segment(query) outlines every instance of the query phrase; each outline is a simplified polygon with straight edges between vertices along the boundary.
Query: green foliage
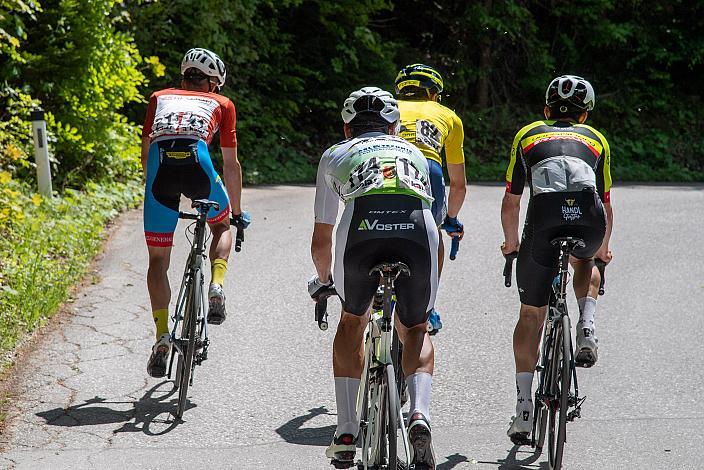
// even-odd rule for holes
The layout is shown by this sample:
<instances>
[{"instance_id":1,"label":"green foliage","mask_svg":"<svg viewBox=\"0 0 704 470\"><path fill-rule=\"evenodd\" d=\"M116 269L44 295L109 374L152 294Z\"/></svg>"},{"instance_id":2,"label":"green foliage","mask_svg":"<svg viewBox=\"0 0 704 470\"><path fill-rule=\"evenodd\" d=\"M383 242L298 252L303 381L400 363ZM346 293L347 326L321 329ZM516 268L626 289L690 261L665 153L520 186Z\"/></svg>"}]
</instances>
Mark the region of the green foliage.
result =
<instances>
[{"instance_id":1,"label":"green foliage","mask_svg":"<svg viewBox=\"0 0 704 470\"><path fill-rule=\"evenodd\" d=\"M29 106L41 105L48 111L47 124L53 160L55 187L80 187L85 181L99 179L124 180L136 177L139 169L138 129L120 112L128 103L144 101L140 89L146 82L145 73L160 74L162 66L155 57L142 58L131 36L120 28L129 18L123 14L124 7L113 0L94 0L87 2L75 0L46 0L40 6L37 2L3 1L1 7L10 6L9 11L0 15L0 37L8 24L16 34L0 50L0 57L9 64L0 70L0 82L4 81L5 85L0 97L10 105L0 118L0 154L16 153L16 149L25 150L31 143L30 136L19 121L28 119ZM20 100L24 107L18 107L12 100Z\"/></svg>"},{"instance_id":2,"label":"green foliage","mask_svg":"<svg viewBox=\"0 0 704 470\"><path fill-rule=\"evenodd\" d=\"M29 190L25 184L9 179L8 172L0 173L0 351L11 348L19 336L34 329L66 299L72 287L83 277L86 267L101 246L104 223L116 215L118 210L134 206L141 196L141 186L134 183L100 186L90 182L83 192L67 190L62 198L47 200Z\"/></svg>"},{"instance_id":3,"label":"green foliage","mask_svg":"<svg viewBox=\"0 0 704 470\"><path fill-rule=\"evenodd\" d=\"M380 36L370 28L371 15L388 8L388 2L378 0L362 2L348 0L337 2L324 1L208 0L164 0L132 4L129 8L134 36L142 54L158 56L166 66L165 80L154 82L145 92L178 83L180 75L179 65L185 51L192 47L206 47L219 54L228 66L228 78L223 93L234 100L238 114L238 152L243 165L245 181L252 183L306 182L314 179L316 162L324 148L343 138L339 109L340 104L353 88L376 82L383 76L386 87L392 84L395 67ZM144 109L132 107L129 115L135 119L143 118ZM218 15L210 14L217 9Z\"/></svg>"}]
</instances>

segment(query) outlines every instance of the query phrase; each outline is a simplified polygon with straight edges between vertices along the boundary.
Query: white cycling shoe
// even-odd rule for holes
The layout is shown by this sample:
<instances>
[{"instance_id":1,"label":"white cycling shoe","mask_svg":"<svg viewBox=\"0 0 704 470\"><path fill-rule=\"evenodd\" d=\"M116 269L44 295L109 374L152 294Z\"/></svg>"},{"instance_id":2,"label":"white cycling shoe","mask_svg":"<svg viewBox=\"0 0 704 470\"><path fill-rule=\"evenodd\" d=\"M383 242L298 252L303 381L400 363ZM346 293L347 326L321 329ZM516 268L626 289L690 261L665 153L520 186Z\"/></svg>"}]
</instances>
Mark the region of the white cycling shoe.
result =
<instances>
[{"instance_id":1,"label":"white cycling shoe","mask_svg":"<svg viewBox=\"0 0 704 470\"><path fill-rule=\"evenodd\" d=\"M597 362L598 356L598 340L595 335L593 328L582 328L578 325L576 336L576 349L577 353L575 359L575 365L578 367L583 367L588 368L593 366Z\"/></svg>"},{"instance_id":2,"label":"white cycling shoe","mask_svg":"<svg viewBox=\"0 0 704 470\"><path fill-rule=\"evenodd\" d=\"M355 466L356 438L351 434L343 434L340 436L334 436L333 441L330 446L326 450L326 457L331 458L331 464L337 469L343 469Z\"/></svg>"},{"instance_id":3,"label":"white cycling shoe","mask_svg":"<svg viewBox=\"0 0 704 470\"><path fill-rule=\"evenodd\" d=\"M147 366L147 372L151 377L160 378L166 376L166 365L168 356L170 352L171 344L170 333L165 333L160 336L159 340L153 345L151 354Z\"/></svg>"},{"instance_id":4,"label":"white cycling shoe","mask_svg":"<svg viewBox=\"0 0 704 470\"><path fill-rule=\"evenodd\" d=\"M411 468L418 470L436 470L435 457L432 442L432 438L430 426L428 419L421 412L415 412L409 419L408 435L411 446Z\"/></svg>"},{"instance_id":5,"label":"white cycling shoe","mask_svg":"<svg viewBox=\"0 0 704 470\"><path fill-rule=\"evenodd\" d=\"M208 324L220 325L226 320L225 297L222 285L212 283L214 284L210 284L208 297L209 299L209 307L207 319Z\"/></svg>"},{"instance_id":6,"label":"white cycling shoe","mask_svg":"<svg viewBox=\"0 0 704 470\"><path fill-rule=\"evenodd\" d=\"M533 408L532 405L529 409L525 410L512 417L510 426L507 432L507 434L511 441L516 445L529 445L530 441L529 437L532 430L533 422Z\"/></svg>"}]
</instances>

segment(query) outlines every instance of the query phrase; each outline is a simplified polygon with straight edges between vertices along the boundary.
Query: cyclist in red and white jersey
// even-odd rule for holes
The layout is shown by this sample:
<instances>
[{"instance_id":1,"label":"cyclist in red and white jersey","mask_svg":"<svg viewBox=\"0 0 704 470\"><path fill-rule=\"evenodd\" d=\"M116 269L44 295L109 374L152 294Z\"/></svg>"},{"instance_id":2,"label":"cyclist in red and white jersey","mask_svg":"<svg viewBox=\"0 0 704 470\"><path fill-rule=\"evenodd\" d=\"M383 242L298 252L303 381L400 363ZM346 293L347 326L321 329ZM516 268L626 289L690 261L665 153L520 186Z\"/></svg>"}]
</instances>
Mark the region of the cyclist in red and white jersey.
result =
<instances>
[{"instance_id":1,"label":"cyclist in red and white jersey","mask_svg":"<svg viewBox=\"0 0 704 470\"><path fill-rule=\"evenodd\" d=\"M182 194L191 199L207 199L217 201L220 206L219 210L211 209L207 217L212 235L210 253L212 278L209 290L208 323L221 324L226 316L223 283L232 244L230 229L230 214L248 223L249 215L241 210L242 177L240 164L237 157L236 114L232 101L216 92L225 84L226 72L224 64L216 54L206 49L194 48L187 52L181 64L182 81L180 88L171 88L155 92L150 99L143 129L141 162L146 174L144 213L144 230L149 253L149 266L147 281L157 338L147 365L149 376L164 377L166 370L166 362L170 349L170 339L168 323L168 308L171 294L167 275L174 231L178 221L179 202ZM216 173L207 147L219 131L223 163L223 179Z\"/></svg>"}]
</instances>

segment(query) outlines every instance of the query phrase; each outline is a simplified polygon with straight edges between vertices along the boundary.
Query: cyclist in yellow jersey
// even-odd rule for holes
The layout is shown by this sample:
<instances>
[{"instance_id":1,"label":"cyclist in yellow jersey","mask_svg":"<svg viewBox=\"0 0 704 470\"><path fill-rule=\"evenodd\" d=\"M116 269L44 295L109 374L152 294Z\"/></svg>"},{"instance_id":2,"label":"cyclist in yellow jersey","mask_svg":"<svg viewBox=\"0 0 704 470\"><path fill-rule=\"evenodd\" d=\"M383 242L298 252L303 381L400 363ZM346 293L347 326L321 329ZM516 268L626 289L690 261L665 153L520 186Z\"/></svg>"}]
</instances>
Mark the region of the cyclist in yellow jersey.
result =
<instances>
[{"instance_id":1,"label":"cyclist in yellow jersey","mask_svg":"<svg viewBox=\"0 0 704 470\"><path fill-rule=\"evenodd\" d=\"M462 121L454 111L440 104L444 84L441 74L432 67L422 64L412 64L402 68L395 81L399 109L401 114L399 136L416 145L428 160L433 197L432 213L437 224L451 236L462 238L464 234L463 225L458 221L457 216L463 204L466 193L466 179L463 146L464 134ZM431 336L443 327L439 315L434 309L429 316L429 328ZM445 183L443 175L441 151L444 149L450 183L449 196L445 198ZM441 236L438 252L439 267L438 274L442 272L444 256L444 247Z\"/></svg>"},{"instance_id":2,"label":"cyclist in yellow jersey","mask_svg":"<svg viewBox=\"0 0 704 470\"><path fill-rule=\"evenodd\" d=\"M538 357L541 332L550 296L551 282L557 273L558 249L549 243L556 237L570 236L582 239L586 246L577 250L570 261L574 269L573 284L581 315L577 324L575 360L577 366L590 367L597 361L597 342L594 332L594 316L601 275L592 260L596 257L608 264L612 257L609 247L613 218L610 200L610 147L602 134L584 123L594 106L595 96L591 84L581 77L566 75L553 79L546 92L545 120L537 121L522 128L514 138L506 179L506 191L502 205L501 218L505 239L500 251L505 255L518 251L516 278L521 302L519 318L513 335L513 346L515 358L517 396L516 413L507 434L515 445L528 444L533 422L532 381ZM530 197L522 239L519 244L518 227L521 195L527 182L530 189Z\"/></svg>"}]
</instances>

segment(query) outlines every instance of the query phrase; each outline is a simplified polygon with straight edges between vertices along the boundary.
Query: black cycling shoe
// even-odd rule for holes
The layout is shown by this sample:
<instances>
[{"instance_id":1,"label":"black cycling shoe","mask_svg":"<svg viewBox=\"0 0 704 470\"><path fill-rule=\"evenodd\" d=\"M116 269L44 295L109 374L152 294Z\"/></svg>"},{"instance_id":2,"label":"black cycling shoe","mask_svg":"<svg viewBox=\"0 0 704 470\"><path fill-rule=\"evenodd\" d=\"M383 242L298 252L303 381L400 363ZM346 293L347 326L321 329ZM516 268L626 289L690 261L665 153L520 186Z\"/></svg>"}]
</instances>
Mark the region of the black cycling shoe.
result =
<instances>
[{"instance_id":1,"label":"black cycling shoe","mask_svg":"<svg viewBox=\"0 0 704 470\"><path fill-rule=\"evenodd\" d=\"M331 459L331 464L337 469L345 469L355 467L356 439L352 434L344 434L339 437L335 436L331 445L326 450L326 456Z\"/></svg>"},{"instance_id":2,"label":"black cycling shoe","mask_svg":"<svg viewBox=\"0 0 704 470\"><path fill-rule=\"evenodd\" d=\"M422 413L416 412L411 417L409 421L408 435L411 446L411 469L416 470L435 470L435 459L432 444L431 429L428 421Z\"/></svg>"}]
</instances>

